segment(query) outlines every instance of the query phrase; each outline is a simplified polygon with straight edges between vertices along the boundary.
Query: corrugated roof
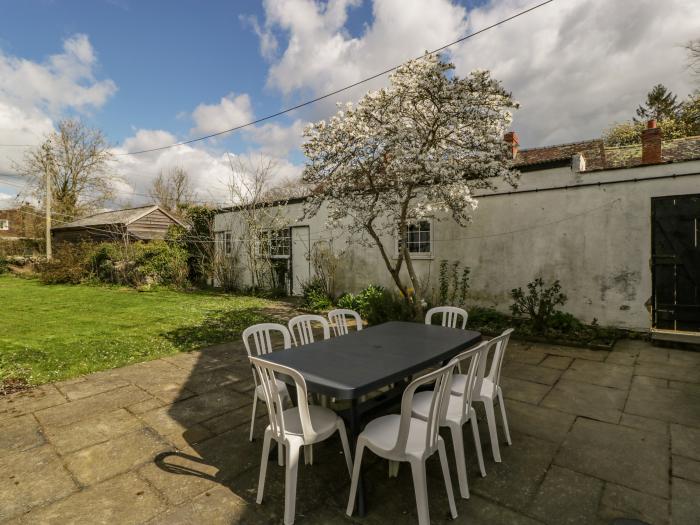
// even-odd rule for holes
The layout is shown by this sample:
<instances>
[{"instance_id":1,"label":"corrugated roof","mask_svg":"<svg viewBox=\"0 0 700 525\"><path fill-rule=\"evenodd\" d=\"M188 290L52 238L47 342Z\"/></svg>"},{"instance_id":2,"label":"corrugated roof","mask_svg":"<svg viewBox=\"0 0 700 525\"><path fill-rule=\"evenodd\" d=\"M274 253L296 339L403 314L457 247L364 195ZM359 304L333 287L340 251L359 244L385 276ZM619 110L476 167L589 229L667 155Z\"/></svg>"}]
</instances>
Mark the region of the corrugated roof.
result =
<instances>
[{"instance_id":1,"label":"corrugated roof","mask_svg":"<svg viewBox=\"0 0 700 525\"><path fill-rule=\"evenodd\" d=\"M141 207L118 210L104 212L91 215L71 222L58 225L51 229L77 228L84 227L108 225L127 225L134 221L160 208L156 205L141 206Z\"/></svg>"}]
</instances>

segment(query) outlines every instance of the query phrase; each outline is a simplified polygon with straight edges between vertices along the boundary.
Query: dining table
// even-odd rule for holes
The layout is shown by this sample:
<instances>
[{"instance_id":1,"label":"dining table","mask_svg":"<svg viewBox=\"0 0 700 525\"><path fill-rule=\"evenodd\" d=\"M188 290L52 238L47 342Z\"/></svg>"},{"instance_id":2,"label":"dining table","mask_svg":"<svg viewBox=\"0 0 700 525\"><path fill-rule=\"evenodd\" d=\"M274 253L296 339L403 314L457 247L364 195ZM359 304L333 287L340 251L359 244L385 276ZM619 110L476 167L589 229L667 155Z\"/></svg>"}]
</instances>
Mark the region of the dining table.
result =
<instances>
[{"instance_id":1,"label":"dining table","mask_svg":"<svg viewBox=\"0 0 700 525\"><path fill-rule=\"evenodd\" d=\"M301 346L273 352L259 358L295 369L304 377L308 392L327 396L341 402L349 402L349 407L338 412L345 421L353 451L363 425L372 413L377 413L397 403L405 386L412 376L432 367L445 363L462 351L473 346L482 339L479 332L455 328L411 322L392 321L324 340L320 340ZM356 510L361 517L365 514L366 508L363 478L360 476L357 493ZM294 389L290 387L290 394L295 397Z\"/></svg>"}]
</instances>

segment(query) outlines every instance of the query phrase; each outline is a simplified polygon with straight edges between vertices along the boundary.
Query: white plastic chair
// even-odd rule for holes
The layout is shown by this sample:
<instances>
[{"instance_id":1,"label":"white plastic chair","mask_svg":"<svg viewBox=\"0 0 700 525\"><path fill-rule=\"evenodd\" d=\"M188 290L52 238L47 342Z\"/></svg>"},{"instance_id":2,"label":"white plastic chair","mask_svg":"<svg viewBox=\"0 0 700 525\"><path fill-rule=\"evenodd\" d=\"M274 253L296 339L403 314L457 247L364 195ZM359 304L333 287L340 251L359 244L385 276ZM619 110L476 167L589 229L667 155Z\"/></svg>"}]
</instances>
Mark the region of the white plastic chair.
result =
<instances>
[{"instance_id":1,"label":"white plastic chair","mask_svg":"<svg viewBox=\"0 0 700 525\"><path fill-rule=\"evenodd\" d=\"M477 368L483 351L488 343L484 342L473 348L461 353L452 360L453 364L461 363L467 371L465 375L467 381L462 381L463 385L460 389L459 394L453 393L449 398L447 411L441 425L450 428L452 438L461 497L468 500L469 494L462 428L465 423L470 422L477 455L478 462L482 477L486 475L476 413L471 404L473 388L476 381ZM429 391L420 391L414 396L412 412L414 417L427 420L433 393ZM460 375L453 374L453 388L455 384L454 379Z\"/></svg>"},{"instance_id":2,"label":"white plastic chair","mask_svg":"<svg viewBox=\"0 0 700 525\"><path fill-rule=\"evenodd\" d=\"M474 386L473 402L481 402L484 406L488 424L493 456L496 462L501 462L494 406L494 401L498 398L503 424L503 428L508 445L512 444L500 382L501 370L506 347L513 329L511 328L506 330L499 336L492 339L486 343L486 347L482 350L477 372L477 376ZM462 391L463 382L467 380L466 376L454 374L452 389L453 393ZM493 355L488 375L486 375L487 358L493 349Z\"/></svg>"},{"instance_id":3,"label":"white plastic chair","mask_svg":"<svg viewBox=\"0 0 700 525\"><path fill-rule=\"evenodd\" d=\"M260 504L263 498L269 452L272 438L276 441L279 448L284 447L286 455L284 524L289 525L294 523L297 477L300 448L326 440L337 431L340 436L349 474L352 464L348 439L344 422L336 413L327 408L307 404L308 393L305 380L299 372L286 366L271 363L256 357L250 359L261 381L270 419L270 423L265 430L256 502ZM294 381L298 395L298 406L284 410L284 404L276 373L283 374Z\"/></svg>"},{"instance_id":4,"label":"white plastic chair","mask_svg":"<svg viewBox=\"0 0 700 525\"><path fill-rule=\"evenodd\" d=\"M461 308L450 306L441 306L429 309L426 313L425 320L425 324L432 324L432 317L436 314L442 314L441 325L456 328L460 322L461 318L461 329L465 329L467 321L468 315L467 311Z\"/></svg>"},{"instance_id":5,"label":"white plastic chair","mask_svg":"<svg viewBox=\"0 0 700 525\"><path fill-rule=\"evenodd\" d=\"M339 336L349 334L348 316L354 318L356 325L356 330L358 331L362 330L363 326L362 318L358 312L350 309L335 309L328 312L328 318L332 328L334 336Z\"/></svg>"},{"instance_id":6,"label":"white plastic chair","mask_svg":"<svg viewBox=\"0 0 700 525\"><path fill-rule=\"evenodd\" d=\"M401 414L383 416L373 420L367 425L358 438L355 456L347 515L352 516L363 454L365 447L381 457L396 462L409 462L411 466L419 521L419 525L430 525L425 461L437 451L439 455L451 514L456 519L457 514L447 460L444 441L438 433L439 423L444 419L453 371L455 364L451 363L412 381L405 390L402 397ZM415 391L419 386L435 383L429 403L426 420L412 417L411 413Z\"/></svg>"},{"instance_id":7,"label":"white plastic chair","mask_svg":"<svg viewBox=\"0 0 700 525\"><path fill-rule=\"evenodd\" d=\"M323 332L323 339L330 339L330 326L328 321L325 317L318 315L306 314L297 316L288 321L288 326L291 333L292 339L294 346L300 346L314 342L313 323L317 323L321 325Z\"/></svg>"},{"instance_id":8,"label":"white plastic chair","mask_svg":"<svg viewBox=\"0 0 700 525\"><path fill-rule=\"evenodd\" d=\"M271 333L277 332L282 335L284 347L286 349L291 348L291 336L286 326L275 323L260 323L247 328L243 331L242 336L246 351L249 357L258 356L268 354L273 351L271 337ZM253 370L253 377L255 386L251 420L250 428L249 441L253 441L254 426L256 414L257 401L261 399L264 403L265 399L262 385L260 385L254 369ZM285 401L291 400L285 383L280 380L278 388L282 396ZM255 353L254 355L251 349L250 342L251 336L253 340Z\"/></svg>"}]
</instances>

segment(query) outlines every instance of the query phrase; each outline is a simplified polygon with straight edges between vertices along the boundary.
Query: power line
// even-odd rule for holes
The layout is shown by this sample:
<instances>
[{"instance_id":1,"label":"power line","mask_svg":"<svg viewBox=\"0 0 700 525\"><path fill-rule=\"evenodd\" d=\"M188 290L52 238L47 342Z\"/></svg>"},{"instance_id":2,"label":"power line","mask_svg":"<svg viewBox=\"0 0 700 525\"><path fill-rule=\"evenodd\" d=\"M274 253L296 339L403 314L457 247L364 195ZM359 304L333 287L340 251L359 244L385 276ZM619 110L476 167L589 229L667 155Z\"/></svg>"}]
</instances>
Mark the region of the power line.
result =
<instances>
[{"instance_id":1,"label":"power line","mask_svg":"<svg viewBox=\"0 0 700 525\"><path fill-rule=\"evenodd\" d=\"M196 138L164 146L134 151L114 154L118 156L135 155L164 150L197 142L230 133L280 116L328 98L390 73L402 66L405 62L353 83L346 86L296 105L277 112L231 128ZM428 54L434 54L508 22L555 1L553 0L546 0L538 4L467 35L428 52ZM425 55L414 57L414 60L422 59Z\"/></svg>"}]
</instances>

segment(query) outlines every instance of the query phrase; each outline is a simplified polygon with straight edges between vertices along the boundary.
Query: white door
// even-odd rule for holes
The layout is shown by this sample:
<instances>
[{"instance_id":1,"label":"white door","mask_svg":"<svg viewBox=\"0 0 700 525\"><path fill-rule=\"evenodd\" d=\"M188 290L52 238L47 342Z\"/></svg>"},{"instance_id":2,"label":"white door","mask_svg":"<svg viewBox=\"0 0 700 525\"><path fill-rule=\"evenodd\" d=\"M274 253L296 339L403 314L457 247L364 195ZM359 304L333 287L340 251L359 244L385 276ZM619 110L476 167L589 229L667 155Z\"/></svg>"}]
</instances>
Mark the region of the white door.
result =
<instances>
[{"instance_id":1,"label":"white door","mask_svg":"<svg viewBox=\"0 0 700 525\"><path fill-rule=\"evenodd\" d=\"M291 263L292 295L301 295L303 285L309 280L311 275L310 248L310 228L306 226L291 227Z\"/></svg>"}]
</instances>

